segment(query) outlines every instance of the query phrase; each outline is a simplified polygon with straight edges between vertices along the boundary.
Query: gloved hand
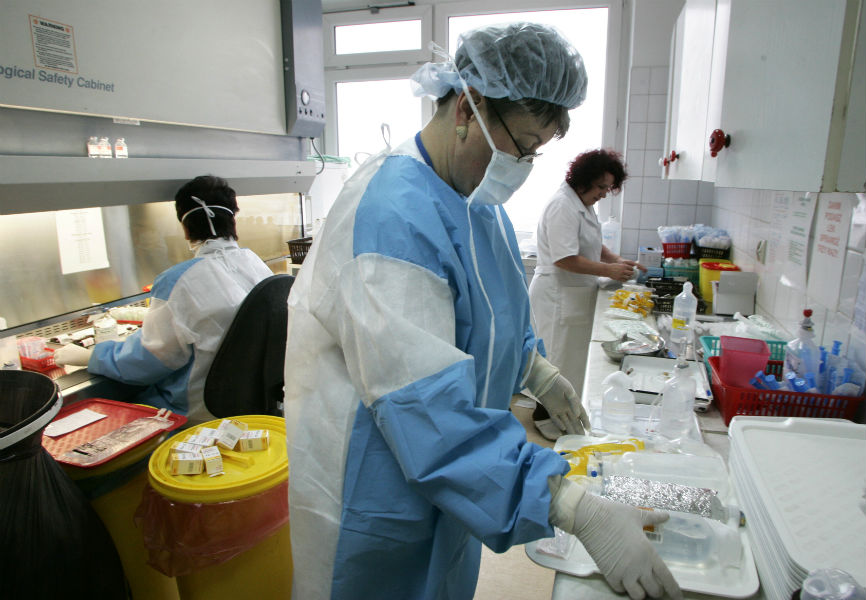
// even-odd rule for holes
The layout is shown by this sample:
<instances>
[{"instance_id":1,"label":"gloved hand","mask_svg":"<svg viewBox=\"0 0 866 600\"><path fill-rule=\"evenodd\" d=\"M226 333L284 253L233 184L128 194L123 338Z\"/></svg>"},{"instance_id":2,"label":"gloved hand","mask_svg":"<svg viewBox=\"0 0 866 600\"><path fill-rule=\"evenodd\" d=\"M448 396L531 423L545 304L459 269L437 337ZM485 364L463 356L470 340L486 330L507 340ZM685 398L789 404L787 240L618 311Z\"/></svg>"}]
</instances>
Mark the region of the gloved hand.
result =
<instances>
[{"instance_id":1,"label":"gloved hand","mask_svg":"<svg viewBox=\"0 0 866 600\"><path fill-rule=\"evenodd\" d=\"M54 352L54 361L56 365L87 366L93 349L86 349L75 344L67 344L60 348Z\"/></svg>"},{"instance_id":2,"label":"gloved hand","mask_svg":"<svg viewBox=\"0 0 866 600\"><path fill-rule=\"evenodd\" d=\"M526 379L526 386L544 407L557 427L568 434L583 434L591 428L588 416L571 384L560 374L558 369L537 352L531 364L531 370Z\"/></svg>"},{"instance_id":3,"label":"gloved hand","mask_svg":"<svg viewBox=\"0 0 866 600\"><path fill-rule=\"evenodd\" d=\"M632 600L642 600L646 595L659 599L664 594L678 600L682 598L681 590L668 569L643 532L643 526L660 524L669 518L667 512L643 510L588 493L583 486L561 477L551 477L549 481L552 497L550 516L551 523L563 530L573 534L580 540L611 587L618 592L626 591Z\"/></svg>"}]
</instances>

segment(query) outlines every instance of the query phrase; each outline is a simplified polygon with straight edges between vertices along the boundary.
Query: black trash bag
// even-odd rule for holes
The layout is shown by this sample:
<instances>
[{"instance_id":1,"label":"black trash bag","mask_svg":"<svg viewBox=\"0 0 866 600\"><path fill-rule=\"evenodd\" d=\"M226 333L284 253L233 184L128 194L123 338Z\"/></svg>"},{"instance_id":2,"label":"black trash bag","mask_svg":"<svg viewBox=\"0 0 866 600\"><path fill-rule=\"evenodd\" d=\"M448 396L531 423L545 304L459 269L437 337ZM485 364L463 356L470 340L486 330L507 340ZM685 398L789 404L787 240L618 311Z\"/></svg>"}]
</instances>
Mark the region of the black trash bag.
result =
<instances>
[{"instance_id":1,"label":"black trash bag","mask_svg":"<svg viewBox=\"0 0 866 600\"><path fill-rule=\"evenodd\" d=\"M108 531L82 492L41 445L43 428L54 418L62 405L58 387L49 377L33 372L2 369L0 373L0 594L3 598L52 599L90 598L95 599L126 599L129 595L121 562Z\"/></svg>"}]
</instances>

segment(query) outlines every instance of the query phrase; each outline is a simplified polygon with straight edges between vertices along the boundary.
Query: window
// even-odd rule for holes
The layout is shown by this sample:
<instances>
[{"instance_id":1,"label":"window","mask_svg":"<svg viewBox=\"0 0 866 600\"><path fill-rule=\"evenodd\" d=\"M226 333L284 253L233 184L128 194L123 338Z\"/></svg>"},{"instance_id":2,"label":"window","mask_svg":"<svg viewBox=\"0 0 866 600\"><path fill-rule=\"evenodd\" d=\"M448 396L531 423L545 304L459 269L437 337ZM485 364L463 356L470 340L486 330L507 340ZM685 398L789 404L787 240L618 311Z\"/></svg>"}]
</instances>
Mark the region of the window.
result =
<instances>
[{"instance_id":1,"label":"window","mask_svg":"<svg viewBox=\"0 0 866 600\"><path fill-rule=\"evenodd\" d=\"M564 140L552 140L540 150L545 155L535 161L531 177L505 206L516 230L534 234L541 211L563 180L569 162L580 152L601 146L613 147L617 128L618 55L622 2L618 0L596 3L586 8L574 7L582 1L549 0L547 10L524 11L518 0L498 0L497 12L491 13L491 2L479 1L445 2L432 5L385 9L374 15L365 11L325 14L326 99L328 120L325 132L325 152L353 158L352 171L367 157L386 147L381 130L384 123L390 130L390 145L396 146L415 134L432 117L434 106L430 99L414 97L409 79L421 64L432 59L429 42L434 41L454 54L459 33L487 24L529 20L556 26L581 54L588 72L588 93L584 104L572 111L570 129ZM610 198L599 203L600 217L605 218L609 209Z\"/></svg>"},{"instance_id":2,"label":"window","mask_svg":"<svg viewBox=\"0 0 866 600\"><path fill-rule=\"evenodd\" d=\"M539 150L544 155L534 162L533 170L525 183L504 206L516 230L534 234L543 208L562 182L569 162L579 153L602 145L605 89L608 8L597 8L504 13L451 17L448 22L449 52L452 56L456 50L458 37L462 32L485 25L518 21L531 21L555 26L582 55L588 75L587 96L583 104L570 112L570 128L562 140L552 140Z\"/></svg>"}]
</instances>

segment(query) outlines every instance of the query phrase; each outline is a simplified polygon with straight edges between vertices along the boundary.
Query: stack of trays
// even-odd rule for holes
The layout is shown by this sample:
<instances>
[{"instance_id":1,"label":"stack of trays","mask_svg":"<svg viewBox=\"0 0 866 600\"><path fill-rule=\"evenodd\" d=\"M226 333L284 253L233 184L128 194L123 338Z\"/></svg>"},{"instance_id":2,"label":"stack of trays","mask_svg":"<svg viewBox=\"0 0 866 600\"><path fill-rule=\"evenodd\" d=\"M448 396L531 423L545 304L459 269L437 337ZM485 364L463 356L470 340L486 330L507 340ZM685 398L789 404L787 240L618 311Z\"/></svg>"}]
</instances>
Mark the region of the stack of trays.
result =
<instances>
[{"instance_id":1,"label":"stack of trays","mask_svg":"<svg viewBox=\"0 0 866 600\"><path fill-rule=\"evenodd\" d=\"M866 516L861 506L865 485L863 462L866 457L866 426L840 420L735 416L729 428L730 441L729 470L747 520L747 530L765 595L770 600L788 600L812 569L835 567L848 572L862 585L866 585Z\"/></svg>"}]
</instances>

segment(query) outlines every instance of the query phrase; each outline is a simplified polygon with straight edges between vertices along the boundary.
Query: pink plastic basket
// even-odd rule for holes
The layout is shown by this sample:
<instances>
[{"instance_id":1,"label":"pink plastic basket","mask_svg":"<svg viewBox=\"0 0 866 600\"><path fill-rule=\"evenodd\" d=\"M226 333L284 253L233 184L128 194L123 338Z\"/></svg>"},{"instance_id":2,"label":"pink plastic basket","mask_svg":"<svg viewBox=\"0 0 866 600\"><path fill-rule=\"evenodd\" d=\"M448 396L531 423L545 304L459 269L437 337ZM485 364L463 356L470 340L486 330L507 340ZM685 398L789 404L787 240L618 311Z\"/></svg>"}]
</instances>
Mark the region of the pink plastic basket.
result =
<instances>
[{"instance_id":1,"label":"pink plastic basket","mask_svg":"<svg viewBox=\"0 0 866 600\"><path fill-rule=\"evenodd\" d=\"M720 348L719 367L722 380L728 384L737 387L750 387L749 380L759 371L764 371L770 356L770 350L768 345L764 340L729 336L720 336Z\"/></svg>"}]
</instances>

